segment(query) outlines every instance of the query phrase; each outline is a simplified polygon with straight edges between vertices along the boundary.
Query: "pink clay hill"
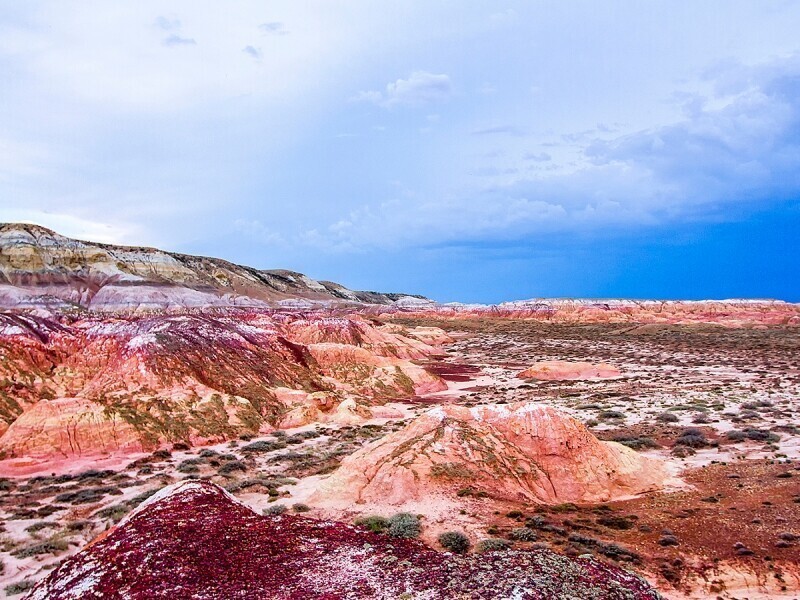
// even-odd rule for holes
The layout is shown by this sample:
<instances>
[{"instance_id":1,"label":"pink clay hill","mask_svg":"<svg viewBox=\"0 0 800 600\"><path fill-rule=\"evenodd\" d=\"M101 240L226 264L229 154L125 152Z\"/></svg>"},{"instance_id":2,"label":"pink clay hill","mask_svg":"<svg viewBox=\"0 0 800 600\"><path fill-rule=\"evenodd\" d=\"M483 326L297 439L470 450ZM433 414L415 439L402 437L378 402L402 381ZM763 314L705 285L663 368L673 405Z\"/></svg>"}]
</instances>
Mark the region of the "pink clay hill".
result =
<instances>
[{"instance_id":1,"label":"pink clay hill","mask_svg":"<svg viewBox=\"0 0 800 600\"><path fill-rule=\"evenodd\" d=\"M519 403L508 405L483 405L470 408L454 405L440 406L427 411L400 431L390 434L349 456L311 500L324 505L356 506L360 504L398 506L410 503L431 504L434 498L481 495L513 502L557 503L570 502L603 502L659 489L664 485L666 473L660 461L645 457L620 444L600 441L575 419L546 405L531 403Z\"/></svg>"}]
</instances>

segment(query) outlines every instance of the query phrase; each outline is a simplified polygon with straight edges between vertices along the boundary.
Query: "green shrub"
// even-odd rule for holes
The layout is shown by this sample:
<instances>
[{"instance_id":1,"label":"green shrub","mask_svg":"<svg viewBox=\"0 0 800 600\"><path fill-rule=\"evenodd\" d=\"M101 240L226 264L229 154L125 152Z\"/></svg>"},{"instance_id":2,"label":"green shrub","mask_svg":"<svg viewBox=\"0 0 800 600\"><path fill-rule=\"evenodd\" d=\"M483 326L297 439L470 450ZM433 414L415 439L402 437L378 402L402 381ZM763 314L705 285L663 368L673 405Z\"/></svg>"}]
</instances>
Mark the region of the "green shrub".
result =
<instances>
[{"instance_id":1,"label":"green shrub","mask_svg":"<svg viewBox=\"0 0 800 600\"><path fill-rule=\"evenodd\" d=\"M438 536L438 540L441 546L447 550L456 554L462 554L468 551L470 544L468 537L464 533L455 531L450 531L442 533Z\"/></svg>"},{"instance_id":2,"label":"green shrub","mask_svg":"<svg viewBox=\"0 0 800 600\"><path fill-rule=\"evenodd\" d=\"M505 551L511 547L511 543L507 540L499 538L488 538L480 541L477 545L476 549L478 553L501 551Z\"/></svg>"},{"instance_id":3,"label":"green shrub","mask_svg":"<svg viewBox=\"0 0 800 600\"><path fill-rule=\"evenodd\" d=\"M419 519L416 515L409 513L398 513L389 518L388 523L388 534L394 537L403 538L415 538L419 536L421 532L421 524Z\"/></svg>"},{"instance_id":4,"label":"green shrub","mask_svg":"<svg viewBox=\"0 0 800 600\"><path fill-rule=\"evenodd\" d=\"M512 530L509 537L514 540L519 541L532 542L537 540L537 536L534 530L529 527L520 527Z\"/></svg>"},{"instance_id":5,"label":"green shrub","mask_svg":"<svg viewBox=\"0 0 800 600\"><path fill-rule=\"evenodd\" d=\"M357 518L353 523L357 526L362 527L370 531L378 533L385 531L389 526L389 521L385 517L374 515L362 517Z\"/></svg>"},{"instance_id":6,"label":"green shrub","mask_svg":"<svg viewBox=\"0 0 800 600\"><path fill-rule=\"evenodd\" d=\"M295 503L292 508L293 508L294 512L301 513L305 512L309 512L311 509L308 505L301 503Z\"/></svg>"}]
</instances>

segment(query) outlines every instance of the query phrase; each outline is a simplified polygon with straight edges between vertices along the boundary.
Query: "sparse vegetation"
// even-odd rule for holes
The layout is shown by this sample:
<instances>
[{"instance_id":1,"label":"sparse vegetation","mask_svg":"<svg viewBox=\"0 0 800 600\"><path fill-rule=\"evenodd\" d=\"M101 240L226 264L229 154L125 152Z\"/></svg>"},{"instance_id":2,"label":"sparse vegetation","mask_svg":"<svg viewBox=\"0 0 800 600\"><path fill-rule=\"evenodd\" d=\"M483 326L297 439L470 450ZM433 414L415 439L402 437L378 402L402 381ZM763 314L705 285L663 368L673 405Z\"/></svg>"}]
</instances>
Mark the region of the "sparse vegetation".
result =
<instances>
[{"instance_id":1,"label":"sparse vegetation","mask_svg":"<svg viewBox=\"0 0 800 600\"><path fill-rule=\"evenodd\" d=\"M470 545L469 538L464 533L455 531L449 531L443 533L438 536L438 541L443 548L456 554L465 554L469 549Z\"/></svg>"},{"instance_id":2,"label":"sparse vegetation","mask_svg":"<svg viewBox=\"0 0 800 600\"><path fill-rule=\"evenodd\" d=\"M362 527L370 531L378 533L385 531L389 526L389 521L385 517L374 515L362 517L357 518L353 523L357 526Z\"/></svg>"},{"instance_id":3,"label":"sparse vegetation","mask_svg":"<svg viewBox=\"0 0 800 600\"><path fill-rule=\"evenodd\" d=\"M479 541L476 547L476 551L479 553L504 551L507 550L512 546L510 541L500 538L487 538Z\"/></svg>"},{"instance_id":4,"label":"sparse vegetation","mask_svg":"<svg viewBox=\"0 0 800 600\"><path fill-rule=\"evenodd\" d=\"M421 523L418 516L410 513L398 513L389 518L387 533L391 536L401 538L415 538L419 536L421 532Z\"/></svg>"}]
</instances>

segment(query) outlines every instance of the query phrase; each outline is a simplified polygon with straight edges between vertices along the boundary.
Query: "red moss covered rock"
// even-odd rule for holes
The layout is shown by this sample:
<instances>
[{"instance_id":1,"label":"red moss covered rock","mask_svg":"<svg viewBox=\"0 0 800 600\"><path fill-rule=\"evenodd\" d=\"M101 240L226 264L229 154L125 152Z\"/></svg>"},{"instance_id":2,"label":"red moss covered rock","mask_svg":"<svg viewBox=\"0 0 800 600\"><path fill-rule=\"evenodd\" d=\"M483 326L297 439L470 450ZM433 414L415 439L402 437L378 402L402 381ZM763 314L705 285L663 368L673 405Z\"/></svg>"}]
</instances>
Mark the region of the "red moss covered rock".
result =
<instances>
[{"instance_id":1,"label":"red moss covered rock","mask_svg":"<svg viewBox=\"0 0 800 600\"><path fill-rule=\"evenodd\" d=\"M205 482L194 481L177 484L157 494L114 528L62 563L27 596L31 600L192 598L196 599L259 598L286 599L373 599L422 598L433 600L459 598L487 598L615 600L656 599L660 597L640 577L589 558L574 560L543 550L460 556L432 551L420 542L374 534L343 524L287 515L259 516L215 485Z\"/></svg>"}]
</instances>

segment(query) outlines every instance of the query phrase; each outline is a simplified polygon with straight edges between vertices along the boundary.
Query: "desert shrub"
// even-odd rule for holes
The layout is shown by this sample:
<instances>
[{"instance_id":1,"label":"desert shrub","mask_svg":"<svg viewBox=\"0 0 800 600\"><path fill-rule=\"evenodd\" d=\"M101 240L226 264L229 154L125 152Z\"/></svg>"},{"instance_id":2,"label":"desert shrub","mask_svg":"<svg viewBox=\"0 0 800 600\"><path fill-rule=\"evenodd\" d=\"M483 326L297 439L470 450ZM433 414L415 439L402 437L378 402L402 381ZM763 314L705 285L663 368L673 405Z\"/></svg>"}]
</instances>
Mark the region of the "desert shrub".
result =
<instances>
[{"instance_id":1,"label":"desert shrub","mask_svg":"<svg viewBox=\"0 0 800 600\"><path fill-rule=\"evenodd\" d=\"M295 503L292 507L293 511L299 513L308 512L312 509L307 505L302 503Z\"/></svg>"},{"instance_id":2,"label":"desert shrub","mask_svg":"<svg viewBox=\"0 0 800 600\"><path fill-rule=\"evenodd\" d=\"M636 450L648 449L653 448L658 448L659 444L649 437L616 436L611 440L613 441L622 444Z\"/></svg>"},{"instance_id":3,"label":"desert shrub","mask_svg":"<svg viewBox=\"0 0 800 600\"><path fill-rule=\"evenodd\" d=\"M179 472L187 474L190 474L199 472L199 467L196 463L191 460L185 460L178 465L177 470Z\"/></svg>"},{"instance_id":4,"label":"desert shrub","mask_svg":"<svg viewBox=\"0 0 800 600\"><path fill-rule=\"evenodd\" d=\"M537 536L534 530L527 526L512 529L509 536L512 539L517 541L532 542L537 540Z\"/></svg>"},{"instance_id":5,"label":"desert shrub","mask_svg":"<svg viewBox=\"0 0 800 600\"><path fill-rule=\"evenodd\" d=\"M132 507L136 507L137 506L155 494L160 489L154 488L141 493L128 500L127 504Z\"/></svg>"},{"instance_id":6,"label":"desert shrub","mask_svg":"<svg viewBox=\"0 0 800 600\"><path fill-rule=\"evenodd\" d=\"M655 417L657 421L664 423L671 423L678 422L679 418L674 414L670 412L663 412Z\"/></svg>"},{"instance_id":7,"label":"desert shrub","mask_svg":"<svg viewBox=\"0 0 800 600\"><path fill-rule=\"evenodd\" d=\"M85 520L77 520L66 524L66 530L70 532L76 532L91 529L93 525L91 521Z\"/></svg>"},{"instance_id":8,"label":"desert shrub","mask_svg":"<svg viewBox=\"0 0 800 600\"><path fill-rule=\"evenodd\" d=\"M173 443L172 448L173 451L188 451L190 448L189 444L188 444L184 442L175 442L177 443Z\"/></svg>"},{"instance_id":9,"label":"desert shrub","mask_svg":"<svg viewBox=\"0 0 800 600\"><path fill-rule=\"evenodd\" d=\"M218 456L219 454L218 452L212 449L204 448L206 449L202 449L199 453L199 457L205 458L209 458Z\"/></svg>"},{"instance_id":10,"label":"desert shrub","mask_svg":"<svg viewBox=\"0 0 800 600\"><path fill-rule=\"evenodd\" d=\"M245 453L264 453L285 448L287 444L281 440L276 441L264 440L260 440L248 444L242 447L241 451Z\"/></svg>"},{"instance_id":11,"label":"desert shrub","mask_svg":"<svg viewBox=\"0 0 800 600\"><path fill-rule=\"evenodd\" d=\"M628 517L613 515L609 515L598 518L596 521L599 525L613 529L622 530L627 530L634 527L634 520Z\"/></svg>"},{"instance_id":12,"label":"desert shrub","mask_svg":"<svg viewBox=\"0 0 800 600\"><path fill-rule=\"evenodd\" d=\"M476 549L479 553L499 551L505 551L511 547L511 543L507 540L499 538L486 538L477 543Z\"/></svg>"},{"instance_id":13,"label":"desert shrub","mask_svg":"<svg viewBox=\"0 0 800 600\"><path fill-rule=\"evenodd\" d=\"M74 504L83 504L96 502L102 499L106 494L115 495L121 495L122 491L118 488L113 486L106 486L80 490L72 492L68 492L57 495L55 499L56 502L64 502Z\"/></svg>"},{"instance_id":14,"label":"desert shrub","mask_svg":"<svg viewBox=\"0 0 800 600\"><path fill-rule=\"evenodd\" d=\"M35 533L44 529L49 528L57 529L60 527L57 523L45 521L41 521L33 524L25 528L25 531L29 533Z\"/></svg>"},{"instance_id":15,"label":"desert shrub","mask_svg":"<svg viewBox=\"0 0 800 600\"><path fill-rule=\"evenodd\" d=\"M95 515L103 519L109 519L116 523L120 521L132 508L127 504L119 504L110 506L102 509L96 512Z\"/></svg>"},{"instance_id":16,"label":"desert shrub","mask_svg":"<svg viewBox=\"0 0 800 600\"><path fill-rule=\"evenodd\" d=\"M615 419L625 419L625 414L619 411L611 410L604 410L598 414L598 419L602 420Z\"/></svg>"},{"instance_id":17,"label":"desert shrub","mask_svg":"<svg viewBox=\"0 0 800 600\"><path fill-rule=\"evenodd\" d=\"M242 462L238 460L232 460L225 463L217 470L220 475L228 475L238 471L239 472L247 472L247 466Z\"/></svg>"},{"instance_id":18,"label":"desert shrub","mask_svg":"<svg viewBox=\"0 0 800 600\"><path fill-rule=\"evenodd\" d=\"M464 533L455 531L449 531L443 533L438 536L438 540L441 546L447 550L456 554L462 554L467 552L470 546L469 538Z\"/></svg>"},{"instance_id":19,"label":"desert shrub","mask_svg":"<svg viewBox=\"0 0 800 600\"><path fill-rule=\"evenodd\" d=\"M112 470L102 470L90 469L77 474L73 478L78 481L95 480L101 479L112 476L116 473Z\"/></svg>"},{"instance_id":20,"label":"desert shrub","mask_svg":"<svg viewBox=\"0 0 800 600\"><path fill-rule=\"evenodd\" d=\"M578 508L575 504L567 502L569 503L562 503L553 505L548 508L552 512L556 513L577 512Z\"/></svg>"},{"instance_id":21,"label":"desert shrub","mask_svg":"<svg viewBox=\"0 0 800 600\"><path fill-rule=\"evenodd\" d=\"M171 452L167 450L157 450L151 454L151 458L157 461L170 459L171 455Z\"/></svg>"},{"instance_id":22,"label":"desert shrub","mask_svg":"<svg viewBox=\"0 0 800 600\"><path fill-rule=\"evenodd\" d=\"M58 539L52 539L24 546L12 552L12 555L18 558L26 558L46 554L56 554L67 549L68 545L65 541Z\"/></svg>"},{"instance_id":23,"label":"desert shrub","mask_svg":"<svg viewBox=\"0 0 800 600\"><path fill-rule=\"evenodd\" d=\"M772 442L776 442L780 440L780 436L772 432L754 428L747 428L743 430L734 430L726 432L726 436L729 440L736 441L751 440L755 441Z\"/></svg>"},{"instance_id":24,"label":"desert shrub","mask_svg":"<svg viewBox=\"0 0 800 600\"><path fill-rule=\"evenodd\" d=\"M525 524L527 527L534 528L540 528L547 524L546 519L540 515L536 515L525 520Z\"/></svg>"},{"instance_id":25,"label":"desert shrub","mask_svg":"<svg viewBox=\"0 0 800 600\"><path fill-rule=\"evenodd\" d=\"M389 521L385 517L374 515L359 517L354 522L355 525L377 533L385 531L389 526Z\"/></svg>"},{"instance_id":26,"label":"desert shrub","mask_svg":"<svg viewBox=\"0 0 800 600\"><path fill-rule=\"evenodd\" d=\"M597 419L589 419L584 422L586 427L590 428L595 427L600 423Z\"/></svg>"},{"instance_id":27,"label":"desert shrub","mask_svg":"<svg viewBox=\"0 0 800 600\"><path fill-rule=\"evenodd\" d=\"M699 414L695 416L694 416L692 420L692 423L699 424L707 424L712 422L712 419L708 416L704 414Z\"/></svg>"},{"instance_id":28,"label":"desert shrub","mask_svg":"<svg viewBox=\"0 0 800 600\"><path fill-rule=\"evenodd\" d=\"M287 507L282 504L275 504L266 508L262 511L264 515L279 515L283 514L287 512Z\"/></svg>"},{"instance_id":29,"label":"desert shrub","mask_svg":"<svg viewBox=\"0 0 800 600\"><path fill-rule=\"evenodd\" d=\"M709 442L705 435L701 430L694 428L691 428L684 430L676 440L674 444L694 448L702 448L708 446Z\"/></svg>"},{"instance_id":30,"label":"desert shrub","mask_svg":"<svg viewBox=\"0 0 800 600\"><path fill-rule=\"evenodd\" d=\"M12 596L21 594L30 590L35 586L35 582L28 580L24 580L19 582L13 583L5 587L4 591L7 596Z\"/></svg>"},{"instance_id":31,"label":"desert shrub","mask_svg":"<svg viewBox=\"0 0 800 600\"><path fill-rule=\"evenodd\" d=\"M421 525L420 520L416 515L409 513L397 513L388 519L388 534L394 537L403 538L415 538L419 536L421 532Z\"/></svg>"}]
</instances>

